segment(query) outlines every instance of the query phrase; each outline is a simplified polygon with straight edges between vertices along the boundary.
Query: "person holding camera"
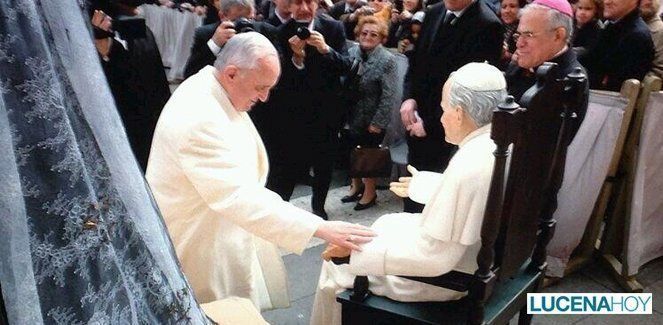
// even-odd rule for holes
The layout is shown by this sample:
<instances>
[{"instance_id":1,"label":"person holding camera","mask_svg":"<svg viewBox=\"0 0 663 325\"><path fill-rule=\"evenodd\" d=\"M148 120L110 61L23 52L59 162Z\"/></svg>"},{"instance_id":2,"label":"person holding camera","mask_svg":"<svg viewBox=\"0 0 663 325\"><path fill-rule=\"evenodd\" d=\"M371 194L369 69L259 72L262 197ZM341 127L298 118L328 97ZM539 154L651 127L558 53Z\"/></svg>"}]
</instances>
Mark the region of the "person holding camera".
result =
<instances>
[{"instance_id":1,"label":"person holding camera","mask_svg":"<svg viewBox=\"0 0 663 325\"><path fill-rule=\"evenodd\" d=\"M265 107L258 107L252 111L252 117L267 148L270 165L270 173L267 184L268 188L280 194L284 200L289 200L297 181L312 168L314 173L312 181L312 211L324 219L328 218L324 208L329 187L338 139L338 133L344 121L345 112L340 95L342 89L341 78L349 69L351 62L347 56L345 46L345 32L342 24L326 15L316 14L319 4L314 0L289 0L289 10L292 14L292 19L278 28L278 46L281 58L282 75Z\"/></svg>"},{"instance_id":2,"label":"person holding camera","mask_svg":"<svg viewBox=\"0 0 663 325\"><path fill-rule=\"evenodd\" d=\"M191 49L191 53L187 61L184 72L185 79L196 73L202 68L208 65L212 65L221 49L226 43L231 38L237 33L249 31L255 31L261 33L273 42L274 40L275 28L267 23L261 22L256 22L251 20L255 11L252 0L225 0L215 2L218 8L220 22L209 24L196 28L194 36L194 43Z\"/></svg>"},{"instance_id":3,"label":"person holding camera","mask_svg":"<svg viewBox=\"0 0 663 325\"><path fill-rule=\"evenodd\" d=\"M397 0L391 12L391 23L390 30L386 45L388 47L399 47L401 41L404 40L408 40L406 45L400 47L406 47L411 44L414 44L414 40L412 37L412 32L411 25L414 20L419 23L423 22L424 15L423 6L423 0ZM401 51L402 54L405 51Z\"/></svg>"},{"instance_id":4,"label":"person holding camera","mask_svg":"<svg viewBox=\"0 0 663 325\"><path fill-rule=\"evenodd\" d=\"M153 35L142 19L121 14L134 14L133 7L121 2L110 4L100 1L91 3L90 19L94 35L94 43L100 58L100 62L124 126L133 152L142 170L146 169L154 130L161 111L171 94L163 67L161 57Z\"/></svg>"}]
</instances>

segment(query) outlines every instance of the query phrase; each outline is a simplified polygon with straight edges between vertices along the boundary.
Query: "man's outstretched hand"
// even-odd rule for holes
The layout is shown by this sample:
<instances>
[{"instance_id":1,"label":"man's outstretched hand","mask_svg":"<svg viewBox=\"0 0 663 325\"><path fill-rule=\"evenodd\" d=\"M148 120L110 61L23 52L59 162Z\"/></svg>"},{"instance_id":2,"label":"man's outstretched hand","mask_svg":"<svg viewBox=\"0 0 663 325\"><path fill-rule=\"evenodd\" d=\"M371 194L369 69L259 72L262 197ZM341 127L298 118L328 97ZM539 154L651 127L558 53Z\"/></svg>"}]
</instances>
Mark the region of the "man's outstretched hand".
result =
<instances>
[{"instance_id":1,"label":"man's outstretched hand","mask_svg":"<svg viewBox=\"0 0 663 325\"><path fill-rule=\"evenodd\" d=\"M320 225L313 235L337 246L350 250L354 250L361 251L359 244L370 242L376 235L376 233L368 227L341 221L326 221Z\"/></svg>"}]
</instances>

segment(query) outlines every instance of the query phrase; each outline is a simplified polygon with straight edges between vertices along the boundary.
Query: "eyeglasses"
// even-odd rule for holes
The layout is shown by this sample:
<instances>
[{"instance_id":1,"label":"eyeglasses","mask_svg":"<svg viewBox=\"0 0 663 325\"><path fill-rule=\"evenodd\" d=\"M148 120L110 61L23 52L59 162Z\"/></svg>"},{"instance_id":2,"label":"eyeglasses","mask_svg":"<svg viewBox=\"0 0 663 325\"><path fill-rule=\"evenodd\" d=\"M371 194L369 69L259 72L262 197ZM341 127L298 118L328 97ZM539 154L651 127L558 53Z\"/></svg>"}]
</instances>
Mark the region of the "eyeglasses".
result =
<instances>
[{"instance_id":1,"label":"eyeglasses","mask_svg":"<svg viewBox=\"0 0 663 325\"><path fill-rule=\"evenodd\" d=\"M515 32L512 36L513 40L516 42L522 37L524 41L528 41L544 33L554 31L554 29L550 29L552 30L548 30L539 32L523 31L525 32Z\"/></svg>"},{"instance_id":2,"label":"eyeglasses","mask_svg":"<svg viewBox=\"0 0 663 325\"><path fill-rule=\"evenodd\" d=\"M367 2L385 2L388 0L367 0Z\"/></svg>"},{"instance_id":3,"label":"eyeglasses","mask_svg":"<svg viewBox=\"0 0 663 325\"><path fill-rule=\"evenodd\" d=\"M369 37L376 38L380 36L378 33L372 32L362 31L360 35L364 37Z\"/></svg>"}]
</instances>

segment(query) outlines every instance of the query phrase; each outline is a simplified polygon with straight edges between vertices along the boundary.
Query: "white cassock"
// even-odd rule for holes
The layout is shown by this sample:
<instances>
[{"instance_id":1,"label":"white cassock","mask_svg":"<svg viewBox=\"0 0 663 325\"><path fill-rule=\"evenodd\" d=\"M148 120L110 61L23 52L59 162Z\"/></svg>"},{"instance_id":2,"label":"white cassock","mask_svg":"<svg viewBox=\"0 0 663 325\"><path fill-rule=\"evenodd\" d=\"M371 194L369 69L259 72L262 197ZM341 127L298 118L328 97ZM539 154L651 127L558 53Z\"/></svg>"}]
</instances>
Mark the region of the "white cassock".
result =
<instances>
[{"instance_id":1,"label":"white cassock","mask_svg":"<svg viewBox=\"0 0 663 325\"><path fill-rule=\"evenodd\" d=\"M420 172L413 178L409 187L409 198L426 205L421 214L400 213L384 215L375 221L372 228L378 235L373 241L362 246L363 252L352 252L349 265L336 265L328 261L323 264L312 312L311 324L329 325L341 323L340 304L335 301L335 295L352 286L355 275L369 275L370 290L376 294L400 301L439 301L459 299L467 293L450 290L397 277L392 275L423 276L437 276L453 270L472 273L477 269L476 257L480 246L480 232L493 169L495 144L490 138L490 125L486 125L468 135L459 145L459 149L453 157L444 173Z\"/></svg>"},{"instance_id":2,"label":"white cassock","mask_svg":"<svg viewBox=\"0 0 663 325\"><path fill-rule=\"evenodd\" d=\"M233 296L248 298L262 310L289 306L285 269L277 245L294 253L301 254L322 220L310 213L295 207L264 187L268 171L268 161L262 141L247 113L237 111L231 103L225 91L213 75L214 68L208 66L181 84L163 109L155 131L146 176L166 223L184 272L199 302L205 303Z\"/></svg>"}]
</instances>

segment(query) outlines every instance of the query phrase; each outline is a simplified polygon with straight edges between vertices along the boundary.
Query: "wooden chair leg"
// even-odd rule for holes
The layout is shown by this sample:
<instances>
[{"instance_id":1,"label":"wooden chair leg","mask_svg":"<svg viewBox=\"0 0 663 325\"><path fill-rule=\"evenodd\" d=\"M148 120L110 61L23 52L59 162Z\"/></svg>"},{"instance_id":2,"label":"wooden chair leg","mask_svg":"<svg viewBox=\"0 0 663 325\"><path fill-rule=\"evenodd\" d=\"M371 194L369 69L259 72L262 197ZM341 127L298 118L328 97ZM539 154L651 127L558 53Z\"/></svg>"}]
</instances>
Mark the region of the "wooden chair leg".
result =
<instances>
[{"instance_id":1,"label":"wooden chair leg","mask_svg":"<svg viewBox=\"0 0 663 325\"><path fill-rule=\"evenodd\" d=\"M528 314L527 311L527 307L526 305L522 307L519 313L518 321L518 325L527 325L531 324L533 316L532 314Z\"/></svg>"}]
</instances>

